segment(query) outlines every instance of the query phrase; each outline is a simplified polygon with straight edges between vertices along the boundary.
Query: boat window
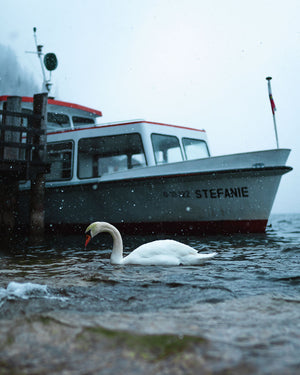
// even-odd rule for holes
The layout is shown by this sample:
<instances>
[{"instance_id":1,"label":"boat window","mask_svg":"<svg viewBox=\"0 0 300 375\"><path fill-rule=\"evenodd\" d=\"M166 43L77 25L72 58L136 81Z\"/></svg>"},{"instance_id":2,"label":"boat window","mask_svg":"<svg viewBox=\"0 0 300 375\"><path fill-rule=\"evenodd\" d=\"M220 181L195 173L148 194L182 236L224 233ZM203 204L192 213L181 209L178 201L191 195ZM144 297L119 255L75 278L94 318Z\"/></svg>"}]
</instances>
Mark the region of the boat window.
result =
<instances>
[{"instance_id":1,"label":"boat window","mask_svg":"<svg viewBox=\"0 0 300 375\"><path fill-rule=\"evenodd\" d=\"M72 160L73 146L73 142L69 141L70 142L65 142L47 143L47 154L48 160L51 164L51 168L50 173L46 175L46 181L56 181L67 180L72 178Z\"/></svg>"},{"instance_id":2,"label":"boat window","mask_svg":"<svg viewBox=\"0 0 300 375\"><path fill-rule=\"evenodd\" d=\"M157 134L152 134L151 136L154 153L156 164L161 164L177 162L183 160L182 154L178 138L174 136L165 135Z\"/></svg>"},{"instance_id":3,"label":"boat window","mask_svg":"<svg viewBox=\"0 0 300 375\"><path fill-rule=\"evenodd\" d=\"M52 112L48 112L47 115L47 126L58 128L56 127L61 127L65 128L66 127L70 127L70 120L68 116L64 114L61 114ZM27 114L33 114L33 110L25 108L22 108L22 113ZM28 126L28 120L25 116L23 119L23 126ZM94 123L93 119L86 119L92 122L88 122L90 123Z\"/></svg>"},{"instance_id":4,"label":"boat window","mask_svg":"<svg viewBox=\"0 0 300 375\"><path fill-rule=\"evenodd\" d=\"M47 122L49 127L61 127L65 128L66 127L70 127L70 120L68 116L64 114L51 112L48 112L47 115Z\"/></svg>"},{"instance_id":5,"label":"boat window","mask_svg":"<svg viewBox=\"0 0 300 375\"><path fill-rule=\"evenodd\" d=\"M183 138L182 141L186 157L187 160L191 160L196 159L209 157L210 156L206 142L202 140L187 138Z\"/></svg>"},{"instance_id":6,"label":"boat window","mask_svg":"<svg viewBox=\"0 0 300 375\"><path fill-rule=\"evenodd\" d=\"M86 138L80 139L78 145L78 178L86 178L99 177L105 174L128 170L134 168L146 166L146 160L141 138L139 134L135 133L130 134L125 134L121 135Z\"/></svg>"},{"instance_id":7,"label":"boat window","mask_svg":"<svg viewBox=\"0 0 300 375\"><path fill-rule=\"evenodd\" d=\"M95 124L95 122L93 118L83 117L77 116L73 116L72 119L74 126L79 126L91 124Z\"/></svg>"}]
</instances>

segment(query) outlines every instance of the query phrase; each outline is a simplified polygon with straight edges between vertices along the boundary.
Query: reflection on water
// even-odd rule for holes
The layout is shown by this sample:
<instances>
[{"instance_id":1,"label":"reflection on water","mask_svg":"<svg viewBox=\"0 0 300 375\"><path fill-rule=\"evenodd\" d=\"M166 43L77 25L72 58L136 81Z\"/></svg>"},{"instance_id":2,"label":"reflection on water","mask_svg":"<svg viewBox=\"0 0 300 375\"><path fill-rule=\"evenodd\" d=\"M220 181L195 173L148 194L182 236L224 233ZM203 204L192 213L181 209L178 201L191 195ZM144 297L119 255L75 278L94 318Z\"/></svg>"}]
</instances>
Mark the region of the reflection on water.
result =
<instances>
[{"instance_id":1,"label":"reflection on water","mask_svg":"<svg viewBox=\"0 0 300 375\"><path fill-rule=\"evenodd\" d=\"M2 249L0 276L0 333L5 339L0 346L1 357L9 375L13 362L16 369L37 373L42 366L50 373L60 367L79 374L103 370L108 374L118 371L117 365L109 365L108 358L118 351L128 372L173 373L183 367L182 373L197 373L197 369L209 373L225 372L243 374L253 373L270 374L296 374L299 368L300 334L299 251L300 215L274 215L265 235L245 235L200 237L194 236L176 238L204 252L217 251L218 255L203 265L182 267L144 266L113 266L109 263L110 251L112 244L111 238L105 234L96 237L88 250L84 251L84 236L49 237L42 247L29 247L21 243L15 244L11 250ZM173 349L159 348L165 355L155 362L146 359L154 357L148 341L135 346L133 336L124 338L119 331L128 331L132 334L172 334L176 339L169 338ZM125 254L142 243L153 240L154 236L124 236ZM25 344L26 338L40 354L40 359L29 360L31 349ZM100 361L95 349L105 352L106 359ZM113 338L107 336L106 328L115 332ZM116 340L119 346L113 348L110 340ZM80 358L78 350L81 344L84 348ZM135 357L135 368L130 360L130 355ZM197 337L199 341L193 341L187 337ZM165 338L159 337L160 342L164 342ZM139 351L143 345L143 356ZM182 337L186 337L183 345Z\"/></svg>"}]
</instances>

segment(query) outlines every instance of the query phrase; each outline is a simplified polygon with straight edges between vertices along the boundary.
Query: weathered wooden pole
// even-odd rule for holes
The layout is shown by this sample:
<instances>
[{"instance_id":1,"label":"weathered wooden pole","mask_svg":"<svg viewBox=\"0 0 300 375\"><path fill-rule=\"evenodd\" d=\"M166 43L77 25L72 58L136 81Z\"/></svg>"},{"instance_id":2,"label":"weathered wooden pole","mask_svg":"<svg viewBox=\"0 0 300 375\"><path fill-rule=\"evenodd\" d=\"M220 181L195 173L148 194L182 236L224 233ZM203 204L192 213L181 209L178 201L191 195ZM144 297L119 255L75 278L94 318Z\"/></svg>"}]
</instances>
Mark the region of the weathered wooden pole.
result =
<instances>
[{"instance_id":1,"label":"weathered wooden pole","mask_svg":"<svg viewBox=\"0 0 300 375\"><path fill-rule=\"evenodd\" d=\"M31 180L31 191L30 214L30 243L36 244L44 240L44 219L45 215L44 208L44 204L45 174L38 172ZM47 109L48 93L34 94L33 111L37 118L34 118L33 123L33 128L37 129L44 130L44 135L33 135L33 143L43 147L41 149L35 148L32 152L32 161L37 164L46 162L47 155L46 144L47 138L46 131L47 121L46 123L47 115Z\"/></svg>"},{"instance_id":2,"label":"weathered wooden pole","mask_svg":"<svg viewBox=\"0 0 300 375\"><path fill-rule=\"evenodd\" d=\"M17 177L12 174L10 177L1 178L0 207L1 205L0 216L0 220L1 234L5 241L6 242L11 240L15 237L14 232L15 227L16 211L18 192L18 187L19 183ZM13 171L14 161L19 159L19 148L4 146L1 151L1 159L10 162L11 160L11 167ZM7 98L7 101L4 109L11 112L21 112L21 97L12 96ZM1 135L1 140L8 142L20 142L20 132L5 130L7 131L2 130ZM3 125L10 126L20 126L21 122L20 117L9 115L3 115L2 121Z\"/></svg>"}]
</instances>

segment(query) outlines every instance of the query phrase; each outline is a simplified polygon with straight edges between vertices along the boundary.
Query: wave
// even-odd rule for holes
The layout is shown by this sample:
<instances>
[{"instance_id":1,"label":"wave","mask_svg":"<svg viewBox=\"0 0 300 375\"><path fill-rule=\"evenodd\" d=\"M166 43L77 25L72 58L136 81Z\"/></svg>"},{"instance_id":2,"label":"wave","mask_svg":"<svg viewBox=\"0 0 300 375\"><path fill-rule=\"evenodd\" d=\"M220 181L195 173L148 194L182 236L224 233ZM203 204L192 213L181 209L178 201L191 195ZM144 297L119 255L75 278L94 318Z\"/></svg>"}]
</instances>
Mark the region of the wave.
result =
<instances>
[{"instance_id":1,"label":"wave","mask_svg":"<svg viewBox=\"0 0 300 375\"><path fill-rule=\"evenodd\" d=\"M0 307L6 300L25 299L35 298L62 299L66 299L61 297L55 296L49 289L47 285L38 284L29 282L23 283L13 281L8 284L6 288L0 288Z\"/></svg>"}]
</instances>

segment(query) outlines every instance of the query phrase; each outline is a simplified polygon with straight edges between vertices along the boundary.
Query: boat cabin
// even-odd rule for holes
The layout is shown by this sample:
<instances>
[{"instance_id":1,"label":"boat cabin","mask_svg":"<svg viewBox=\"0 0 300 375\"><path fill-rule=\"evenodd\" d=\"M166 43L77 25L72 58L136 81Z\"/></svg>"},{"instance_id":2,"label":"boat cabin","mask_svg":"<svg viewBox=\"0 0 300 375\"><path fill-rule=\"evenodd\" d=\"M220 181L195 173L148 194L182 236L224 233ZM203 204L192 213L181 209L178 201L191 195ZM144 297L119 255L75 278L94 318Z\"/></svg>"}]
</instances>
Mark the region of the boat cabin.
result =
<instances>
[{"instance_id":1,"label":"boat cabin","mask_svg":"<svg viewBox=\"0 0 300 375\"><path fill-rule=\"evenodd\" d=\"M47 127L49 130L54 129L72 129L83 126L88 125L95 124L102 115L102 111L95 110L87 107L72 103L60 101L50 98L48 98ZM22 97L22 112L27 114L33 112L33 97ZM4 108L3 107L3 103L6 102L8 96L0 96L0 109ZM26 126L26 120L24 117L24 126Z\"/></svg>"},{"instance_id":2,"label":"boat cabin","mask_svg":"<svg viewBox=\"0 0 300 375\"><path fill-rule=\"evenodd\" d=\"M51 173L46 177L48 181L68 180L73 179L77 180L97 178L110 174L151 166L174 163L183 161L209 157L209 153L205 132L198 130L140 120L135 121L103 124L90 127L83 127L72 130L49 132L47 138L48 159L51 163Z\"/></svg>"},{"instance_id":3,"label":"boat cabin","mask_svg":"<svg viewBox=\"0 0 300 375\"><path fill-rule=\"evenodd\" d=\"M195 129L179 126L141 120L134 120L125 122L109 123L99 123L99 119L103 114L99 111L75 104L59 101L52 99L48 99L47 126L48 130L47 137L47 145L48 159L51 163L51 172L45 177L49 183L70 181L74 182L89 179L97 179L109 175L113 176L116 172L123 172L140 168L174 163L202 158L206 158L210 156L205 130ZM33 99L29 97L22 97L22 111L26 113L32 110ZM1 96L0 103L8 98Z\"/></svg>"}]
</instances>

